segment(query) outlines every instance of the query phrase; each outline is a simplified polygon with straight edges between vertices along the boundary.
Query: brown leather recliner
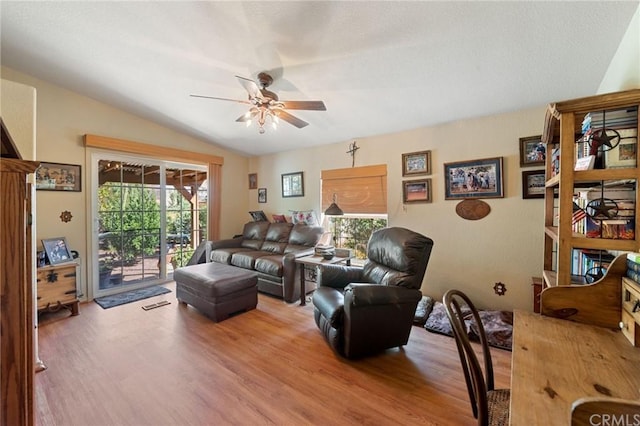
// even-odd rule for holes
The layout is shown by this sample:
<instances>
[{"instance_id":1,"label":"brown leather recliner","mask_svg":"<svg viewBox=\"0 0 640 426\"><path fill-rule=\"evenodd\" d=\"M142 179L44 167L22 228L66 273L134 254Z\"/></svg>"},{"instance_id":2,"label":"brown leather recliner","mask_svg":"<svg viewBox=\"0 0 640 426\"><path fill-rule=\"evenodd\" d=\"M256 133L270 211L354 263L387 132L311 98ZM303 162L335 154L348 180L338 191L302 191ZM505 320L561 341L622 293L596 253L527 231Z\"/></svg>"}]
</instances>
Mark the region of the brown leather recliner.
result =
<instances>
[{"instance_id":1,"label":"brown leather recliner","mask_svg":"<svg viewBox=\"0 0 640 426\"><path fill-rule=\"evenodd\" d=\"M336 352L348 358L358 358L390 348L405 345L409 337L417 304L422 296L420 289L433 244L430 238L405 228L393 227L374 232L369 239L367 250L368 259L363 267L335 265L321 265L318 271L318 287L313 295L314 315L315 321L330 345Z\"/></svg>"}]
</instances>

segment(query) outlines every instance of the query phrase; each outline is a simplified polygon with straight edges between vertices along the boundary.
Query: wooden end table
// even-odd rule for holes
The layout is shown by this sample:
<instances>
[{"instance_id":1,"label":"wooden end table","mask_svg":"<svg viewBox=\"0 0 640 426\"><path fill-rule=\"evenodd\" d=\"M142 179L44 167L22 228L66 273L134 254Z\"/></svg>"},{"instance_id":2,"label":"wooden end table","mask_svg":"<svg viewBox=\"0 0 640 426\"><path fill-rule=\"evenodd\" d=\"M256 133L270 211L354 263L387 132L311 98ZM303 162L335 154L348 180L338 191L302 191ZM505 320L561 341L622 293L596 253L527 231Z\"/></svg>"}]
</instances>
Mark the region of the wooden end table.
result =
<instances>
[{"instance_id":1,"label":"wooden end table","mask_svg":"<svg viewBox=\"0 0 640 426\"><path fill-rule=\"evenodd\" d=\"M324 259L322 256L312 255L295 259L296 264L299 265L300 283L300 305L302 306L306 305L306 295L305 288L306 290L305 275L305 267L317 267L324 264L335 264L345 262L348 267L351 263L352 256L340 257L342 256L335 256L331 259Z\"/></svg>"}]
</instances>

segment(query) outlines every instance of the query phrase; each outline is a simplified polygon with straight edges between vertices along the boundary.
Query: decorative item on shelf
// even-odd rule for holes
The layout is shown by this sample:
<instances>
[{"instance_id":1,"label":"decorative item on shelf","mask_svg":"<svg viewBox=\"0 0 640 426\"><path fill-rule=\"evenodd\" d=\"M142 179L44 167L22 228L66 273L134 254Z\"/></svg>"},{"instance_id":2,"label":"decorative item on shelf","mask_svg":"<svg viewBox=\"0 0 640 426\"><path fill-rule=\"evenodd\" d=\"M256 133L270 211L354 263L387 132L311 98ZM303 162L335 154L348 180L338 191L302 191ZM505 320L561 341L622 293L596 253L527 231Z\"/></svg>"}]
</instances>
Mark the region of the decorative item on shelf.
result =
<instances>
[{"instance_id":1,"label":"decorative item on shelf","mask_svg":"<svg viewBox=\"0 0 640 426\"><path fill-rule=\"evenodd\" d=\"M335 247L332 245L325 245L317 244L314 249L315 255L320 256L328 260L332 259L335 255Z\"/></svg>"},{"instance_id":2,"label":"decorative item on shelf","mask_svg":"<svg viewBox=\"0 0 640 426\"><path fill-rule=\"evenodd\" d=\"M267 201L267 189L265 188L259 188L258 191L258 203L266 203Z\"/></svg>"},{"instance_id":3,"label":"decorative item on shelf","mask_svg":"<svg viewBox=\"0 0 640 426\"><path fill-rule=\"evenodd\" d=\"M503 183L503 157L495 157L483 159L446 163L444 165L445 191L445 199L476 198L504 198Z\"/></svg>"},{"instance_id":4,"label":"decorative item on shelf","mask_svg":"<svg viewBox=\"0 0 640 426\"><path fill-rule=\"evenodd\" d=\"M403 181L403 203L429 203L432 201L431 190L431 179L422 179L418 180Z\"/></svg>"},{"instance_id":5,"label":"decorative item on shelf","mask_svg":"<svg viewBox=\"0 0 640 426\"><path fill-rule=\"evenodd\" d=\"M252 173L248 175L249 189L257 189L258 185L257 177L257 173Z\"/></svg>"},{"instance_id":6,"label":"decorative item on shelf","mask_svg":"<svg viewBox=\"0 0 640 426\"><path fill-rule=\"evenodd\" d=\"M605 163L607 168L613 168L636 167L637 137L637 128L631 129L620 129L618 132L620 136L620 141L614 148L605 152Z\"/></svg>"},{"instance_id":7,"label":"decorative item on shelf","mask_svg":"<svg viewBox=\"0 0 640 426\"><path fill-rule=\"evenodd\" d=\"M325 210L324 214L327 216L340 216L345 215L343 211L337 204L337 196L334 192L333 197L333 201L329 207ZM334 218L333 221L334 229L333 234L333 238L334 246L338 245L337 242L338 241L337 236L337 226L336 221Z\"/></svg>"},{"instance_id":8,"label":"decorative item on shelf","mask_svg":"<svg viewBox=\"0 0 640 426\"><path fill-rule=\"evenodd\" d=\"M81 166L69 164L57 163L40 162L40 167L35 171L36 186L36 190L66 191L73 192L81 192Z\"/></svg>"},{"instance_id":9,"label":"decorative item on shelf","mask_svg":"<svg viewBox=\"0 0 640 426\"><path fill-rule=\"evenodd\" d=\"M544 198L545 184L545 170L533 170L531 171L522 171L522 181L523 199Z\"/></svg>"},{"instance_id":10,"label":"decorative item on shelf","mask_svg":"<svg viewBox=\"0 0 640 426\"><path fill-rule=\"evenodd\" d=\"M304 196L304 187L303 172L294 172L294 173L281 174L282 192L282 198L295 197L300 197Z\"/></svg>"},{"instance_id":11,"label":"decorative item on shelf","mask_svg":"<svg viewBox=\"0 0 640 426\"><path fill-rule=\"evenodd\" d=\"M421 151L402 154L402 176L408 176L427 175L431 174L431 151Z\"/></svg>"},{"instance_id":12,"label":"decorative item on shelf","mask_svg":"<svg viewBox=\"0 0 640 426\"><path fill-rule=\"evenodd\" d=\"M546 149L545 144L541 141L542 135L536 135L538 136L524 137L519 139L520 145L519 144L520 152L520 167L526 167L544 165L546 157Z\"/></svg>"},{"instance_id":13,"label":"decorative item on shelf","mask_svg":"<svg viewBox=\"0 0 640 426\"><path fill-rule=\"evenodd\" d=\"M483 218L487 216L490 212L490 206L485 202L481 200L470 199L466 199L457 204L456 208L456 212L461 218L469 220L478 220Z\"/></svg>"},{"instance_id":14,"label":"decorative item on shelf","mask_svg":"<svg viewBox=\"0 0 640 426\"><path fill-rule=\"evenodd\" d=\"M594 169L596 157L595 155L590 155L576 159L574 170L577 171L590 170Z\"/></svg>"},{"instance_id":15,"label":"decorative item on shelf","mask_svg":"<svg viewBox=\"0 0 640 426\"><path fill-rule=\"evenodd\" d=\"M65 210L65 211L62 212L60 216L61 221L66 223L70 222L73 216L72 216L71 212Z\"/></svg>"}]
</instances>

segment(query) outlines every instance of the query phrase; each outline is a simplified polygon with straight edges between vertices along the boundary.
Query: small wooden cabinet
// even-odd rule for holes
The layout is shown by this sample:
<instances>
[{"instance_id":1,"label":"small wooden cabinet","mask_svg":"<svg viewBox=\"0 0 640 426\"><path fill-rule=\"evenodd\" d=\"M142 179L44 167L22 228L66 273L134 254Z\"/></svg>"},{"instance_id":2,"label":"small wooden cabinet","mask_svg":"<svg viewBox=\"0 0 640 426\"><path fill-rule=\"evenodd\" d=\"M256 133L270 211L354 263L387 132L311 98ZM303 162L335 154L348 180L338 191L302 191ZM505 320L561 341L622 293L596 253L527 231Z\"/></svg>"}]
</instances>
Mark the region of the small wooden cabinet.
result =
<instances>
[{"instance_id":1,"label":"small wooden cabinet","mask_svg":"<svg viewBox=\"0 0 640 426\"><path fill-rule=\"evenodd\" d=\"M37 306L38 312L48 311L51 312L57 311L63 308L69 309L73 315L78 315L77 281L76 280L78 264L74 262L57 265L53 265L41 267L37 269Z\"/></svg>"},{"instance_id":2,"label":"small wooden cabinet","mask_svg":"<svg viewBox=\"0 0 640 426\"><path fill-rule=\"evenodd\" d=\"M622 279L622 315L620 325L623 333L632 344L637 347L640 347L640 284L628 278L624 277Z\"/></svg>"}]
</instances>

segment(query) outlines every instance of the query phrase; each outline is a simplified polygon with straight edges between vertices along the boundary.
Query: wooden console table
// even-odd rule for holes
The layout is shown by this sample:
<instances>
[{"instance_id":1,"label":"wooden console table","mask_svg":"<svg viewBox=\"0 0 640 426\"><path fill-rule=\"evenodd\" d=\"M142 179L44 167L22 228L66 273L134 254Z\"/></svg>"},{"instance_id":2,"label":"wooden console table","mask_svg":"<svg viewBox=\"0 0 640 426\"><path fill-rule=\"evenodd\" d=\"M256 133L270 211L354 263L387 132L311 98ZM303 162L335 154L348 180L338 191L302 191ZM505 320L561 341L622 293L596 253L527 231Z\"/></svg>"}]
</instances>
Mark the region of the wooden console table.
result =
<instances>
[{"instance_id":1,"label":"wooden console table","mask_svg":"<svg viewBox=\"0 0 640 426\"><path fill-rule=\"evenodd\" d=\"M640 400L640 349L633 347L620 331L548 317L524 311L516 311L514 317L511 382L510 425L524 426L535 425L570 424L571 405L576 400L584 397L605 396L630 400Z\"/></svg>"},{"instance_id":2,"label":"wooden console table","mask_svg":"<svg viewBox=\"0 0 640 426\"><path fill-rule=\"evenodd\" d=\"M296 258L295 261L299 266L300 282L300 305L302 306L306 305L306 288L305 267L307 266L315 268L320 265L325 264L333 264L343 262L350 266L351 257L345 257L335 256L331 259L325 259L321 256L311 255L313 256L307 256Z\"/></svg>"}]
</instances>

